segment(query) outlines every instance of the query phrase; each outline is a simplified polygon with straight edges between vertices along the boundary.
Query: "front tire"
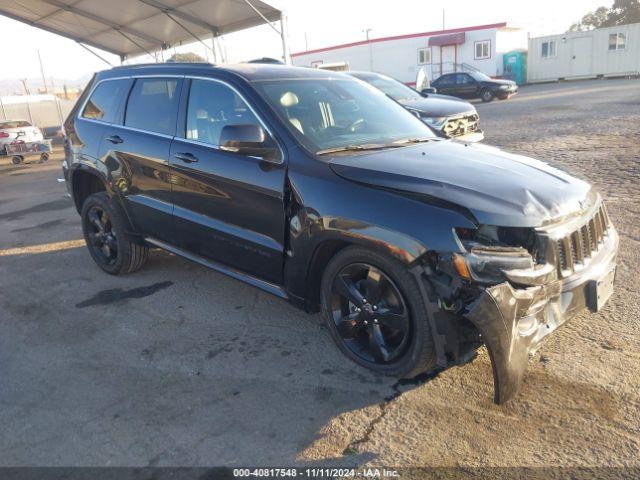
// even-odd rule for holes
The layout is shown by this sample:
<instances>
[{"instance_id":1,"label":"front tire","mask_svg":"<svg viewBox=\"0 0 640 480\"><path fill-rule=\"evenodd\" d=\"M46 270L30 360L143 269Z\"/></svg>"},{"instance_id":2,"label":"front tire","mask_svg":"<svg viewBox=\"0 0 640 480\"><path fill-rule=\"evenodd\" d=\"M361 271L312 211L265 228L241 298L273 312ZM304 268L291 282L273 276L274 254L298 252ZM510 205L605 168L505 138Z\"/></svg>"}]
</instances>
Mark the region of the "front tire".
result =
<instances>
[{"instance_id":1,"label":"front tire","mask_svg":"<svg viewBox=\"0 0 640 480\"><path fill-rule=\"evenodd\" d=\"M334 256L325 269L321 284L321 300L324 319L333 339L344 354L358 364L384 375L410 378L435 367L436 361L435 350L426 306L416 280L403 264L394 259L370 250L357 247L348 247Z\"/></svg>"},{"instance_id":2,"label":"front tire","mask_svg":"<svg viewBox=\"0 0 640 480\"><path fill-rule=\"evenodd\" d=\"M485 88L485 89L482 90L480 96L482 101L484 102L488 102L492 101L494 97L491 91L490 90Z\"/></svg>"},{"instance_id":3,"label":"front tire","mask_svg":"<svg viewBox=\"0 0 640 480\"><path fill-rule=\"evenodd\" d=\"M84 238L92 258L101 269L110 274L115 275L131 273L143 267L148 257L148 247L135 243L127 232L125 216L121 208L110 199L106 192L99 192L88 196L83 205L81 216Z\"/></svg>"}]
</instances>

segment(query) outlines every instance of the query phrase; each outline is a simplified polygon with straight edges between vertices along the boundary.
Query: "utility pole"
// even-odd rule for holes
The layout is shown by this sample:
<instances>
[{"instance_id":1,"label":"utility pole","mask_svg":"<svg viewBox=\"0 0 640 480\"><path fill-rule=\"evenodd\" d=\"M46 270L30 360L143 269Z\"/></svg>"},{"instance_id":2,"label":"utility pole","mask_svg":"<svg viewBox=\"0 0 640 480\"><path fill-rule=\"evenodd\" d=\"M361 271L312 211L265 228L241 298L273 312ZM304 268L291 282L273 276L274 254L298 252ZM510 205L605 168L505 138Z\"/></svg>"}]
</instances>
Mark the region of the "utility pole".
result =
<instances>
[{"instance_id":1,"label":"utility pole","mask_svg":"<svg viewBox=\"0 0 640 480\"><path fill-rule=\"evenodd\" d=\"M309 50L308 45L308 41L307 34L305 31L304 35L305 43L305 51L308 51Z\"/></svg>"},{"instance_id":2,"label":"utility pole","mask_svg":"<svg viewBox=\"0 0 640 480\"><path fill-rule=\"evenodd\" d=\"M37 53L39 61L42 79L44 87L45 93L45 94L49 92L48 91L43 65L41 56L40 51L41 50L37 49Z\"/></svg>"},{"instance_id":3,"label":"utility pole","mask_svg":"<svg viewBox=\"0 0 640 480\"><path fill-rule=\"evenodd\" d=\"M442 12L442 29L444 32L445 28L445 10L443 7Z\"/></svg>"},{"instance_id":4,"label":"utility pole","mask_svg":"<svg viewBox=\"0 0 640 480\"><path fill-rule=\"evenodd\" d=\"M26 104L30 123L33 125L33 118L30 104L29 99L30 93L28 85L28 80L26 79L22 79L23 86L26 94Z\"/></svg>"},{"instance_id":5,"label":"utility pole","mask_svg":"<svg viewBox=\"0 0 640 480\"><path fill-rule=\"evenodd\" d=\"M367 42L369 46L369 49L370 71L373 71L374 69L372 45L370 37L370 32L373 30L370 28L368 28L362 31L365 33Z\"/></svg>"}]
</instances>

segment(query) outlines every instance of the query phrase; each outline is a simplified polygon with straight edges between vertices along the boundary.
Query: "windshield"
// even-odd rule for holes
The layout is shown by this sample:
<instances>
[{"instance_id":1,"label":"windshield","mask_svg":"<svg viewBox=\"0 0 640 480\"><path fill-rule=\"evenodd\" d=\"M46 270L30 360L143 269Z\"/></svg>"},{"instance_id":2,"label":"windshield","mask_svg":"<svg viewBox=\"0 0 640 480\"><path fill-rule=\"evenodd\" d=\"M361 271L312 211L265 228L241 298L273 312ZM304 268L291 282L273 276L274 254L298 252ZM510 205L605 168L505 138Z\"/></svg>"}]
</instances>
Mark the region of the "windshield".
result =
<instances>
[{"instance_id":1,"label":"windshield","mask_svg":"<svg viewBox=\"0 0 640 480\"><path fill-rule=\"evenodd\" d=\"M292 131L307 148L315 153L341 148L359 150L363 149L399 146L399 144L432 139L434 135L429 128L416 117L378 90L365 83L348 78L342 79L292 79L258 82L254 85Z\"/></svg>"},{"instance_id":2,"label":"windshield","mask_svg":"<svg viewBox=\"0 0 640 480\"><path fill-rule=\"evenodd\" d=\"M485 74L481 72L469 72L469 75L473 77L475 80L480 81L490 81L491 79L490 77Z\"/></svg>"},{"instance_id":3,"label":"windshield","mask_svg":"<svg viewBox=\"0 0 640 480\"><path fill-rule=\"evenodd\" d=\"M407 86L392 78L380 75L372 75L364 77L354 76L374 86L389 96L397 101L420 98L416 92Z\"/></svg>"}]
</instances>

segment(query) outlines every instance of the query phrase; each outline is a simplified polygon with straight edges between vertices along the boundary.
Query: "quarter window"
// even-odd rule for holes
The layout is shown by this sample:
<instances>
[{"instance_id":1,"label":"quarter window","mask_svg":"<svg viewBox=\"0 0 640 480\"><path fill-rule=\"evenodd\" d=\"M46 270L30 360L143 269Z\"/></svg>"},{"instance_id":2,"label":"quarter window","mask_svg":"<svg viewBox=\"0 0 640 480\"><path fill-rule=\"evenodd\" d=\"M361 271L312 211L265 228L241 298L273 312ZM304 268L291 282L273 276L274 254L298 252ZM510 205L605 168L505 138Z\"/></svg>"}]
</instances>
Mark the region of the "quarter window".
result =
<instances>
[{"instance_id":1,"label":"quarter window","mask_svg":"<svg viewBox=\"0 0 640 480\"><path fill-rule=\"evenodd\" d=\"M621 50L626 48L626 33L614 33L609 35L609 45L608 50Z\"/></svg>"},{"instance_id":2,"label":"quarter window","mask_svg":"<svg viewBox=\"0 0 640 480\"><path fill-rule=\"evenodd\" d=\"M88 119L99 120L110 123L114 122L116 118L119 102L123 95L125 95L125 90L128 84L128 80L109 80L101 83L95 88L84 108L81 116Z\"/></svg>"},{"instance_id":3,"label":"quarter window","mask_svg":"<svg viewBox=\"0 0 640 480\"><path fill-rule=\"evenodd\" d=\"M430 47L425 47L427 48L419 48L418 51L418 64L422 65L423 64L432 64L431 49Z\"/></svg>"},{"instance_id":4,"label":"quarter window","mask_svg":"<svg viewBox=\"0 0 640 480\"><path fill-rule=\"evenodd\" d=\"M478 60L479 59L486 59L491 57L491 40L485 40L483 41L478 41L474 43L475 48L475 52L474 59Z\"/></svg>"},{"instance_id":5,"label":"quarter window","mask_svg":"<svg viewBox=\"0 0 640 480\"><path fill-rule=\"evenodd\" d=\"M228 125L250 124L259 125L259 121L241 97L228 86L218 82L193 79L191 85L189 96L187 115L186 138L213 145L219 146L222 129Z\"/></svg>"},{"instance_id":6,"label":"quarter window","mask_svg":"<svg viewBox=\"0 0 640 480\"><path fill-rule=\"evenodd\" d=\"M544 58L549 58L554 57L556 56L557 42L554 40L550 40L552 41L548 41L542 42L541 51L541 57Z\"/></svg>"},{"instance_id":7,"label":"quarter window","mask_svg":"<svg viewBox=\"0 0 640 480\"><path fill-rule=\"evenodd\" d=\"M151 78L149 79L137 79L129 97L125 119L125 126L131 127L162 134L171 135L175 132L176 118L179 99L179 79L167 79Z\"/></svg>"}]
</instances>

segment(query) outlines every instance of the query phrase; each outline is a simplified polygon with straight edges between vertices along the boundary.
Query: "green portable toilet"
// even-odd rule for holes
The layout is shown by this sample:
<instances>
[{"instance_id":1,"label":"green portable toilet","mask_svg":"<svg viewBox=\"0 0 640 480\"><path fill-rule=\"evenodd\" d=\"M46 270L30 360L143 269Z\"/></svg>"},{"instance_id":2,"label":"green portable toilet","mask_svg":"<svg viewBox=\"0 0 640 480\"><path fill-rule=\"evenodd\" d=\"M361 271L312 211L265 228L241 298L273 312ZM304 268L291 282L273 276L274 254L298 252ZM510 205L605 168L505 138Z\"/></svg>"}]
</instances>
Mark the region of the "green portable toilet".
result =
<instances>
[{"instance_id":1,"label":"green portable toilet","mask_svg":"<svg viewBox=\"0 0 640 480\"><path fill-rule=\"evenodd\" d=\"M519 85L526 83L527 54L527 50L516 50L505 53L503 56L503 77L514 81Z\"/></svg>"}]
</instances>

